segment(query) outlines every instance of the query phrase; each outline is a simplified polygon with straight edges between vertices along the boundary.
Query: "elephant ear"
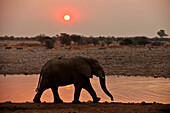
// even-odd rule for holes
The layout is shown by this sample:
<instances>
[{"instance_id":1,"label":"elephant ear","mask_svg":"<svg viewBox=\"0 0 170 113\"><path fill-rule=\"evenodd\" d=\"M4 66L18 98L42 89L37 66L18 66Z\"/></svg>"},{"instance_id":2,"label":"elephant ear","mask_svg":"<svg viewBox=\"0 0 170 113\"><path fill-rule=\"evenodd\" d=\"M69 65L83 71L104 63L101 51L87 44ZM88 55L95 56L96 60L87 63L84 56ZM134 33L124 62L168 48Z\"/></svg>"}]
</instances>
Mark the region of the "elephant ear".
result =
<instances>
[{"instance_id":1,"label":"elephant ear","mask_svg":"<svg viewBox=\"0 0 170 113\"><path fill-rule=\"evenodd\" d=\"M86 77L92 78L91 69L90 65L88 64L89 63L83 60L78 60L76 64L76 71L80 74L84 75Z\"/></svg>"}]
</instances>

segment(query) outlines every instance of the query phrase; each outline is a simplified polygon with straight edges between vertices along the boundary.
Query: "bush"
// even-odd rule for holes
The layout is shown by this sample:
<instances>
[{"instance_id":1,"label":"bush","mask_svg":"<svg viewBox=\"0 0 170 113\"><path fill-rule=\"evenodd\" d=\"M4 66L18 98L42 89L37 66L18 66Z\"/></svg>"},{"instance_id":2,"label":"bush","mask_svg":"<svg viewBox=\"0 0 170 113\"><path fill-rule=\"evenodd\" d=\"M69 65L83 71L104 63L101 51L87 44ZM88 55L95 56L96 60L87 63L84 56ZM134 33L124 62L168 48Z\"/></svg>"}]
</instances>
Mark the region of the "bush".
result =
<instances>
[{"instance_id":1,"label":"bush","mask_svg":"<svg viewBox=\"0 0 170 113\"><path fill-rule=\"evenodd\" d=\"M104 43L101 43L101 46L104 46Z\"/></svg>"},{"instance_id":2,"label":"bush","mask_svg":"<svg viewBox=\"0 0 170 113\"><path fill-rule=\"evenodd\" d=\"M134 38L135 42L137 42L138 45L143 45L150 44L151 43L149 39L147 37L143 36L139 37L141 36L137 37Z\"/></svg>"},{"instance_id":3,"label":"bush","mask_svg":"<svg viewBox=\"0 0 170 113\"><path fill-rule=\"evenodd\" d=\"M107 45L108 47L111 43L112 45L112 39L110 38L106 38L104 41Z\"/></svg>"},{"instance_id":4,"label":"bush","mask_svg":"<svg viewBox=\"0 0 170 113\"><path fill-rule=\"evenodd\" d=\"M95 47L99 42L99 38L95 38L91 37L90 38L86 38L85 40L87 44L94 44Z\"/></svg>"},{"instance_id":5,"label":"bush","mask_svg":"<svg viewBox=\"0 0 170 113\"><path fill-rule=\"evenodd\" d=\"M86 43L86 37L80 37L82 38L78 41L78 45L85 45Z\"/></svg>"},{"instance_id":6,"label":"bush","mask_svg":"<svg viewBox=\"0 0 170 113\"><path fill-rule=\"evenodd\" d=\"M73 41L78 43L79 42L81 41L81 36L79 35L74 34L70 36L71 40L73 40Z\"/></svg>"},{"instance_id":7,"label":"bush","mask_svg":"<svg viewBox=\"0 0 170 113\"><path fill-rule=\"evenodd\" d=\"M156 41L151 44L153 46L163 46L165 43L160 42Z\"/></svg>"},{"instance_id":8,"label":"bush","mask_svg":"<svg viewBox=\"0 0 170 113\"><path fill-rule=\"evenodd\" d=\"M99 41L102 41L106 38L102 36L101 36L97 37L99 38Z\"/></svg>"},{"instance_id":9,"label":"bush","mask_svg":"<svg viewBox=\"0 0 170 113\"><path fill-rule=\"evenodd\" d=\"M92 37L93 41L94 46L95 46L99 43L99 39L97 38L93 38Z\"/></svg>"},{"instance_id":10,"label":"bush","mask_svg":"<svg viewBox=\"0 0 170 113\"><path fill-rule=\"evenodd\" d=\"M53 39L48 36L45 36L45 34L41 34L37 36L36 35L36 40L40 42L41 42L41 44L45 42L46 40L51 39Z\"/></svg>"},{"instance_id":11,"label":"bush","mask_svg":"<svg viewBox=\"0 0 170 113\"><path fill-rule=\"evenodd\" d=\"M72 39L70 38L69 34L63 33L61 33L60 40L61 44L65 45L64 44L68 45L72 45L71 44Z\"/></svg>"},{"instance_id":12,"label":"bush","mask_svg":"<svg viewBox=\"0 0 170 113\"><path fill-rule=\"evenodd\" d=\"M45 45L47 49L51 49L55 47L54 46L55 41L51 39L49 39L45 41Z\"/></svg>"},{"instance_id":13,"label":"bush","mask_svg":"<svg viewBox=\"0 0 170 113\"><path fill-rule=\"evenodd\" d=\"M93 38L86 38L85 40L87 44L92 44L93 42Z\"/></svg>"},{"instance_id":14,"label":"bush","mask_svg":"<svg viewBox=\"0 0 170 113\"><path fill-rule=\"evenodd\" d=\"M118 44L123 45L132 45L133 43L131 39L130 39L127 38L123 40Z\"/></svg>"}]
</instances>

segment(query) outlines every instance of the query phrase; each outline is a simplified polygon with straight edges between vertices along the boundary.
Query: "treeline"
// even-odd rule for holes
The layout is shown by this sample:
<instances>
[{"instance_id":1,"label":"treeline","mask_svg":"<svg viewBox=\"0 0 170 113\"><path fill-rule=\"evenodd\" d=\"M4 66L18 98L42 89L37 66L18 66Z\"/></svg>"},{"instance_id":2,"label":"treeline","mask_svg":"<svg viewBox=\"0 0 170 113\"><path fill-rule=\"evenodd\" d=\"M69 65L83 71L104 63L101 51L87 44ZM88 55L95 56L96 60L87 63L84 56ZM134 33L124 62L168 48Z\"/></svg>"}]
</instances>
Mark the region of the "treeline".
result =
<instances>
[{"instance_id":1,"label":"treeline","mask_svg":"<svg viewBox=\"0 0 170 113\"><path fill-rule=\"evenodd\" d=\"M170 38L159 38L157 37L153 38L149 38L144 36L128 37L119 37L115 38L114 36L105 37L103 36L95 37L91 36L87 37L80 35L75 34L59 33L61 34L55 36L49 37L51 36L46 36L45 34L41 34L34 37L20 37L8 36L0 37L0 40L10 40L27 41L38 41L45 44L47 47L48 48L53 48L56 41L61 41L59 42L63 45L71 45L73 43L77 45L81 45L94 44L94 46L98 45L105 46L105 45L109 46L114 41L115 41L121 45L144 45L148 44L157 45L161 45L165 44L161 41L166 41L170 42Z\"/></svg>"},{"instance_id":2,"label":"treeline","mask_svg":"<svg viewBox=\"0 0 170 113\"><path fill-rule=\"evenodd\" d=\"M160 38L156 37L154 38L150 38L143 36L138 36L134 37L130 37L122 38L122 39L119 44L122 45L135 45L133 46L139 45L143 45L150 44L154 46L161 46L165 44L164 41L170 42L170 38Z\"/></svg>"}]
</instances>

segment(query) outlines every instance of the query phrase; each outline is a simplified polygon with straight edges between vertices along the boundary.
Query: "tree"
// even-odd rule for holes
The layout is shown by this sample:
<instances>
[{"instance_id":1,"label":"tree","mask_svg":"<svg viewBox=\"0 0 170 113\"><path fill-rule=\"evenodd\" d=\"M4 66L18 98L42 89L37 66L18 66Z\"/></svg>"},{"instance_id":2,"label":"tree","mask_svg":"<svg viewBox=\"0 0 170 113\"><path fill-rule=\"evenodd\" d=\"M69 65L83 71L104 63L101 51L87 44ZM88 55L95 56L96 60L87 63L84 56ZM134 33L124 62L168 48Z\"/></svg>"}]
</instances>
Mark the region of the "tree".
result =
<instances>
[{"instance_id":1,"label":"tree","mask_svg":"<svg viewBox=\"0 0 170 113\"><path fill-rule=\"evenodd\" d=\"M92 38L92 40L95 47L99 42L99 39L97 38Z\"/></svg>"},{"instance_id":2,"label":"tree","mask_svg":"<svg viewBox=\"0 0 170 113\"><path fill-rule=\"evenodd\" d=\"M12 36L11 35L10 40L14 40L14 36Z\"/></svg>"},{"instance_id":3,"label":"tree","mask_svg":"<svg viewBox=\"0 0 170 113\"><path fill-rule=\"evenodd\" d=\"M107 45L108 46L112 43L112 39L110 38L106 38L104 41Z\"/></svg>"},{"instance_id":4,"label":"tree","mask_svg":"<svg viewBox=\"0 0 170 113\"><path fill-rule=\"evenodd\" d=\"M119 43L121 45L129 45L133 44L132 40L128 38L126 38Z\"/></svg>"},{"instance_id":5,"label":"tree","mask_svg":"<svg viewBox=\"0 0 170 113\"><path fill-rule=\"evenodd\" d=\"M78 43L81 39L81 36L79 35L74 34L70 36L71 40Z\"/></svg>"},{"instance_id":6,"label":"tree","mask_svg":"<svg viewBox=\"0 0 170 113\"><path fill-rule=\"evenodd\" d=\"M158 34L162 39L164 36L168 36L165 32L165 30L161 30L157 32L157 36Z\"/></svg>"},{"instance_id":7,"label":"tree","mask_svg":"<svg viewBox=\"0 0 170 113\"><path fill-rule=\"evenodd\" d=\"M104 43L102 41L101 46L104 46Z\"/></svg>"},{"instance_id":8,"label":"tree","mask_svg":"<svg viewBox=\"0 0 170 113\"><path fill-rule=\"evenodd\" d=\"M51 49L55 47L54 46L55 40L49 39L45 41L45 45L47 49Z\"/></svg>"},{"instance_id":9,"label":"tree","mask_svg":"<svg viewBox=\"0 0 170 113\"><path fill-rule=\"evenodd\" d=\"M46 39L46 38L45 34L41 34L36 36L37 41L41 42L42 45L45 41Z\"/></svg>"},{"instance_id":10,"label":"tree","mask_svg":"<svg viewBox=\"0 0 170 113\"><path fill-rule=\"evenodd\" d=\"M92 44L93 42L93 38L85 38L86 44Z\"/></svg>"},{"instance_id":11,"label":"tree","mask_svg":"<svg viewBox=\"0 0 170 113\"><path fill-rule=\"evenodd\" d=\"M69 34L65 33L60 33L60 40L61 44L65 45L64 44L68 45L72 45L71 44L72 39L70 38Z\"/></svg>"},{"instance_id":12,"label":"tree","mask_svg":"<svg viewBox=\"0 0 170 113\"><path fill-rule=\"evenodd\" d=\"M98 39L99 37L99 41L102 41L106 38L103 36L99 36Z\"/></svg>"},{"instance_id":13,"label":"tree","mask_svg":"<svg viewBox=\"0 0 170 113\"><path fill-rule=\"evenodd\" d=\"M163 46L165 43L157 41L155 41L150 45L155 46Z\"/></svg>"},{"instance_id":14,"label":"tree","mask_svg":"<svg viewBox=\"0 0 170 113\"><path fill-rule=\"evenodd\" d=\"M45 34L41 34L35 37L37 41L41 42L42 45L45 41L45 45L47 49L51 49L54 48L55 39L54 39L50 37L45 35Z\"/></svg>"},{"instance_id":15,"label":"tree","mask_svg":"<svg viewBox=\"0 0 170 113\"><path fill-rule=\"evenodd\" d=\"M148 38L144 36L136 36L135 38L134 36L135 43L136 41L138 45L143 45L150 44L151 43L149 38Z\"/></svg>"}]
</instances>

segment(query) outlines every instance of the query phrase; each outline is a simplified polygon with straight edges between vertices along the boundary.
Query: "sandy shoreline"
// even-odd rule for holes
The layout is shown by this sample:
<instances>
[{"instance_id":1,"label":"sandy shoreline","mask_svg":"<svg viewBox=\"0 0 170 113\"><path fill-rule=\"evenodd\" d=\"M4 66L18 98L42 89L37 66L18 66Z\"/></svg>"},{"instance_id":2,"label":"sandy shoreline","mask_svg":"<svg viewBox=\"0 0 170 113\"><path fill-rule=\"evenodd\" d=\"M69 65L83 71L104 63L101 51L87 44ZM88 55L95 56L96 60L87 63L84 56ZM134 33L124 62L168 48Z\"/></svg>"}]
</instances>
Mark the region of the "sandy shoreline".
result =
<instances>
[{"instance_id":1,"label":"sandy shoreline","mask_svg":"<svg viewBox=\"0 0 170 113\"><path fill-rule=\"evenodd\" d=\"M73 104L69 103L59 104L45 103L41 104L29 103L0 103L0 111L4 113L15 112L20 113L25 112L23 113L35 112L39 112L44 113L48 112L53 113L53 112L72 113L79 112L83 113L96 112L109 112L107 113L116 112L120 113L125 112L131 112L148 113L152 113L169 112L170 110L170 104L149 103L91 103Z\"/></svg>"},{"instance_id":2,"label":"sandy shoreline","mask_svg":"<svg viewBox=\"0 0 170 113\"><path fill-rule=\"evenodd\" d=\"M143 76L162 77L169 78L170 76L170 48L153 48L151 51L147 48L135 48L121 49L123 48L108 49L90 48L82 50L69 50L65 49L61 50L49 50L42 48L35 48L35 49L13 50L15 49L9 50L5 50L1 49L0 52L0 74L37 74L40 72L41 68L45 62L52 58L61 56L64 57L70 57L79 56L90 57L98 59L104 68L106 75L115 75L136 76Z\"/></svg>"}]
</instances>

